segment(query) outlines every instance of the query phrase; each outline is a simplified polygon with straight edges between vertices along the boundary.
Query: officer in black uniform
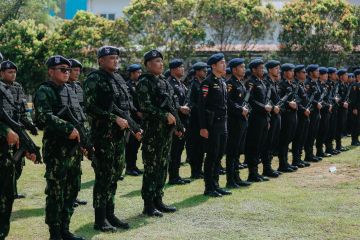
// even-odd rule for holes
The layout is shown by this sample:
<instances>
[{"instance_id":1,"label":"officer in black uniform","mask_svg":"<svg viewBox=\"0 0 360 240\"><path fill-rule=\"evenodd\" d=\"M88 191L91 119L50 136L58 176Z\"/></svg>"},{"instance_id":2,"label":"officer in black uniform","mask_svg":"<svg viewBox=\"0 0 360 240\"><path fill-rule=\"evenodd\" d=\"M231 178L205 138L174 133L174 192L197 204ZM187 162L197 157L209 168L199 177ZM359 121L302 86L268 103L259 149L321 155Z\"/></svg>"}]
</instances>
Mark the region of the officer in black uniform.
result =
<instances>
[{"instance_id":1,"label":"officer in black uniform","mask_svg":"<svg viewBox=\"0 0 360 240\"><path fill-rule=\"evenodd\" d=\"M333 156L329 153L324 153L323 148L324 143L325 145L325 140L327 139L329 130L330 118L332 109L331 96L331 90L328 85L327 83L328 77L328 69L325 67L320 67L319 70L320 75L319 78L319 86L321 90L322 96L321 102L322 106L321 110L320 111L320 116L321 116L318 134L316 138L316 150L317 148L316 156L321 157L330 157Z\"/></svg>"},{"instance_id":2,"label":"officer in black uniform","mask_svg":"<svg viewBox=\"0 0 360 240\"><path fill-rule=\"evenodd\" d=\"M246 84L247 89L251 92L249 101L251 109L251 113L248 122L248 127L245 146L245 161L248 165L249 171L248 181L253 182L269 181L269 178L263 176L258 173L258 166L260 158L260 153L263 151L267 136L268 130L270 127L270 112L274 109L270 104L271 88L269 91L268 89L263 81L264 69L264 63L262 59L255 59L250 62L249 67L251 71L251 75L250 78Z\"/></svg>"},{"instance_id":3,"label":"officer in black uniform","mask_svg":"<svg viewBox=\"0 0 360 240\"><path fill-rule=\"evenodd\" d=\"M306 167L310 167L310 163L306 162L301 159L302 153L304 147L305 141L307 138L309 127L310 120L309 118L310 112L309 108L310 106L308 97L305 86L306 75L305 66L303 65L298 65L294 67L295 79L294 83L298 85L298 100L297 104L298 108L297 115L297 127L295 136L292 143L292 150L293 160L292 165L299 167L299 163L300 164Z\"/></svg>"},{"instance_id":4,"label":"officer in black uniform","mask_svg":"<svg viewBox=\"0 0 360 240\"><path fill-rule=\"evenodd\" d=\"M273 156L278 149L279 136L280 132L281 124L281 116L279 103L280 99L279 79L280 75L280 62L276 60L269 60L265 65L268 72L264 80L264 82L268 89L271 89L271 95L270 100L275 106L271 112L270 123L270 127L269 131L267 135L266 143L263 150L261 154L261 158L263 165L263 176L271 177L276 178L282 173L273 169L272 169L271 165Z\"/></svg>"},{"instance_id":5,"label":"officer in black uniform","mask_svg":"<svg viewBox=\"0 0 360 240\"><path fill-rule=\"evenodd\" d=\"M297 98L298 90L298 86L293 82L294 78L294 71L295 65L288 63L286 63L281 66L282 76L282 80L279 87L280 89L280 95L282 98L286 96L288 98L284 100L285 102L282 113L281 124L281 129L280 134L278 155L279 159L279 171L284 172L292 172L296 171L298 167L305 167L299 163L298 166L290 165L288 161L288 155L289 145L293 140L295 136L297 124L297 106L298 96Z\"/></svg>"},{"instance_id":6,"label":"officer in black uniform","mask_svg":"<svg viewBox=\"0 0 360 240\"><path fill-rule=\"evenodd\" d=\"M235 58L228 62L232 73L230 79L226 82L228 93L228 120L227 125L229 134L226 155L226 172L227 182L226 187L231 188L238 188L241 186L248 186L252 183L241 180L239 171L235 167L240 156L240 153L244 151L247 123L249 112L248 101L250 93L247 90L244 83L245 68L244 59L242 58ZM244 98L248 95L247 99Z\"/></svg>"},{"instance_id":7,"label":"officer in black uniform","mask_svg":"<svg viewBox=\"0 0 360 240\"><path fill-rule=\"evenodd\" d=\"M200 129L200 125L198 115L199 99L201 92L200 86L206 77L207 73L207 64L203 62L196 62L192 67L195 73L194 79L192 81L190 86L189 99L189 106L191 110L189 125L187 133L188 135L187 140L189 151L189 160L191 168L191 178L196 179L200 179L204 177L203 169L204 155L204 139L199 135Z\"/></svg>"},{"instance_id":8,"label":"officer in black uniform","mask_svg":"<svg viewBox=\"0 0 360 240\"><path fill-rule=\"evenodd\" d=\"M230 194L232 193L219 187L219 170L220 162L225 152L227 136L227 96L226 85L223 77L226 73L226 65L223 53L218 53L211 56L208 60L207 64L212 67L212 71L201 84L201 91L198 110L199 111L200 135L207 140L206 145L206 156L204 166L204 170L205 190L204 195L212 197L219 197Z\"/></svg>"},{"instance_id":9,"label":"officer in black uniform","mask_svg":"<svg viewBox=\"0 0 360 240\"><path fill-rule=\"evenodd\" d=\"M338 117L338 111L340 98L339 97L339 84L337 74L337 69L333 67L328 67L328 78L327 85L331 92L331 101L333 106L332 109L329 122L330 122L328 135L326 141L326 148L325 153L331 154L332 155L336 155L340 153L341 152L333 148L333 142L335 139Z\"/></svg>"},{"instance_id":10,"label":"officer in black uniform","mask_svg":"<svg viewBox=\"0 0 360 240\"><path fill-rule=\"evenodd\" d=\"M352 84L349 97L350 104L351 118L351 123L352 127L351 136L352 138L351 145L356 146L360 146L359 138L360 124L360 73L360 69L354 70L355 82Z\"/></svg>"},{"instance_id":11,"label":"officer in black uniform","mask_svg":"<svg viewBox=\"0 0 360 240\"><path fill-rule=\"evenodd\" d=\"M7 85L13 96L14 102L16 109L16 114L14 115L16 122L21 122L30 133L35 136L38 135L37 129L34 124L32 120L31 116L29 112L27 112L27 102L25 93L23 88L21 84L16 81L17 66L11 61L7 60L2 62L0 66L1 76L1 80ZM16 162L16 175L15 173L16 180L16 184L22 173L25 164L25 160L23 156L20 160ZM15 186L15 198L18 199L25 198L25 194L19 194L17 190L17 183Z\"/></svg>"},{"instance_id":12,"label":"officer in black uniform","mask_svg":"<svg viewBox=\"0 0 360 240\"><path fill-rule=\"evenodd\" d=\"M137 98L136 87L138 83L139 78L142 73L142 69L140 64L132 64L126 69L129 74L129 78L127 82L128 90L131 95L134 108L131 112L132 117L140 126L141 124L142 113L139 110L138 100ZM138 176L143 173L136 165L138 151L140 147L141 142L136 139L133 135L130 135L128 140L126 144L125 154L126 168L126 174L132 176Z\"/></svg>"},{"instance_id":13,"label":"officer in black uniform","mask_svg":"<svg viewBox=\"0 0 360 240\"><path fill-rule=\"evenodd\" d=\"M346 126L347 118L348 113L349 103L348 104L350 92L347 85L348 78L348 74L346 69L341 69L336 72L338 73L337 74L339 79L339 96L340 98L338 112L338 117L335 140L336 140L336 150L340 151L344 151L348 150L348 149L342 146L342 139L344 130Z\"/></svg>"},{"instance_id":14,"label":"officer in black uniform","mask_svg":"<svg viewBox=\"0 0 360 240\"><path fill-rule=\"evenodd\" d=\"M169 62L170 76L168 79L169 83L173 87L174 91L174 98L176 98L178 103L178 113L183 126L187 129L189 121L190 108L188 107L187 98L188 90L182 81L184 76L184 65L182 59L173 59ZM190 183L190 179L184 179L180 177L179 172L181 160L181 156L184 149L185 143L187 136L186 132L185 135L180 138L174 135L171 147L170 159L168 173L169 171L169 184L174 185L181 185L185 184Z\"/></svg>"},{"instance_id":15,"label":"officer in black uniform","mask_svg":"<svg viewBox=\"0 0 360 240\"><path fill-rule=\"evenodd\" d=\"M305 82L305 85L308 96L313 98L310 114L310 122L308 134L307 139L305 143L305 161L310 162L317 162L323 159L320 157L314 156L313 152L313 148L315 141L316 135L317 137L319 127L320 119L320 110L322 107L321 102L319 102L321 94L321 90L319 86L318 80L319 76L319 65L315 64L310 64L306 69L308 74L308 78Z\"/></svg>"}]
</instances>

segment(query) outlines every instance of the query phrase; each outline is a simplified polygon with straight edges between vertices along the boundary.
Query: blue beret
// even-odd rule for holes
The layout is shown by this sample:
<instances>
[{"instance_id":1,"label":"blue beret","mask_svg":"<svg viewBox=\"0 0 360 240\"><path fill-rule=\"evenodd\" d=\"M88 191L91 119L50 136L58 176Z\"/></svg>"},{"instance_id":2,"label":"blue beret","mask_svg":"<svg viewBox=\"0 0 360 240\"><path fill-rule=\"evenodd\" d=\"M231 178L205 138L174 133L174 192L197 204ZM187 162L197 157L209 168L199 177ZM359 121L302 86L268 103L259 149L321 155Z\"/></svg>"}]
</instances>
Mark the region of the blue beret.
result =
<instances>
[{"instance_id":1,"label":"blue beret","mask_svg":"<svg viewBox=\"0 0 360 240\"><path fill-rule=\"evenodd\" d=\"M170 69L167 69L164 73L165 78L171 77L170 76Z\"/></svg>"},{"instance_id":2,"label":"blue beret","mask_svg":"<svg viewBox=\"0 0 360 240\"><path fill-rule=\"evenodd\" d=\"M183 60L179 59L172 59L169 63L169 69L172 69L177 68L183 65L184 64Z\"/></svg>"},{"instance_id":3,"label":"blue beret","mask_svg":"<svg viewBox=\"0 0 360 240\"><path fill-rule=\"evenodd\" d=\"M337 75L339 76L343 75L347 73L347 69L340 69L337 71Z\"/></svg>"},{"instance_id":4,"label":"blue beret","mask_svg":"<svg viewBox=\"0 0 360 240\"><path fill-rule=\"evenodd\" d=\"M4 60L3 59L3 56L1 52L0 53L0 61Z\"/></svg>"},{"instance_id":5,"label":"blue beret","mask_svg":"<svg viewBox=\"0 0 360 240\"><path fill-rule=\"evenodd\" d=\"M3 61L0 66L1 71L4 71L8 69L15 69L17 72L17 66L12 62L8 60L4 61Z\"/></svg>"},{"instance_id":6,"label":"blue beret","mask_svg":"<svg viewBox=\"0 0 360 240\"><path fill-rule=\"evenodd\" d=\"M307 66L306 71L308 72L312 72L318 70L319 66L318 64L311 64Z\"/></svg>"},{"instance_id":7,"label":"blue beret","mask_svg":"<svg viewBox=\"0 0 360 240\"><path fill-rule=\"evenodd\" d=\"M328 73L330 74L338 72L337 71L337 69L333 67L328 67Z\"/></svg>"},{"instance_id":8,"label":"blue beret","mask_svg":"<svg viewBox=\"0 0 360 240\"><path fill-rule=\"evenodd\" d=\"M228 64L229 68L231 69L243 64L244 64L245 61L244 58L233 58L235 59L231 59Z\"/></svg>"},{"instance_id":9,"label":"blue beret","mask_svg":"<svg viewBox=\"0 0 360 240\"><path fill-rule=\"evenodd\" d=\"M352 78L354 77L354 74L353 73L349 73L348 76Z\"/></svg>"},{"instance_id":10,"label":"blue beret","mask_svg":"<svg viewBox=\"0 0 360 240\"><path fill-rule=\"evenodd\" d=\"M105 56L114 55L118 55L119 57L120 53L120 52L119 48L111 46L103 46L99 48L97 53L97 57L100 58Z\"/></svg>"},{"instance_id":11,"label":"blue beret","mask_svg":"<svg viewBox=\"0 0 360 240\"><path fill-rule=\"evenodd\" d=\"M210 66L214 64L215 64L221 60L225 58L223 53L215 53L217 54L213 54L212 57L211 55L207 62L208 65Z\"/></svg>"},{"instance_id":12,"label":"blue beret","mask_svg":"<svg viewBox=\"0 0 360 240\"><path fill-rule=\"evenodd\" d=\"M70 68L71 66L71 62L67 59L64 57L60 55L54 55L56 56L51 56L46 62L47 67L50 68L58 65L65 64L69 66Z\"/></svg>"},{"instance_id":13,"label":"blue beret","mask_svg":"<svg viewBox=\"0 0 360 240\"><path fill-rule=\"evenodd\" d=\"M71 64L71 68L73 68L78 67L82 69L83 67L81 63L76 59L69 59L69 60Z\"/></svg>"},{"instance_id":14,"label":"blue beret","mask_svg":"<svg viewBox=\"0 0 360 240\"><path fill-rule=\"evenodd\" d=\"M262 59L258 58L253 60L249 63L249 69L252 69L257 67L262 64L264 64L264 61Z\"/></svg>"},{"instance_id":15,"label":"blue beret","mask_svg":"<svg viewBox=\"0 0 360 240\"><path fill-rule=\"evenodd\" d=\"M319 73L322 74L327 74L328 73L328 69L325 67L320 67L319 69Z\"/></svg>"},{"instance_id":16,"label":"blue beret","mask_svg":"<svg viewBox=\"0 0 360 240\"><path fill-rule=\"evenodd\" d=\"M360 69L356 69L354 72L354 76L356 77L356 76L360 75Z\"/></svg>"},{"instance_id":17,"label":"blue beret","mask_svg":"<svg viewBox=\"0 0 360 240\"><path fill-rule=\"evenodd\" d=\"M153 50L146 52L144 55L144 64L146 65L147 62L151 60L156 58L160 58L163 59L163 55L157 50Z\"/></svg>"},{"instance_id":18,"label":"blue beret","mask_svg":"<svg viewBox=\"0 0 360 240\"><path fill-rule=\"evenodd\" d=\"M294 72L299 72L305 69L305 65L299 64L301 65L296 65L294 69Z\"/></svg>"},{"instance_id":19,"label":"blue beret","mask_svg":"<svg viewBox=\"0 0 360 240\"><path fill-rule=\"evenodd\" d=\"M291 70L294 70L295 66L293 64L289 63L284 63L286 64L281 65L281 71L283 72Z\"/></svg>"},{"instance_id":20,"label":"blue beret","mask_svg":"<svg viewBox=\"0 0 360 240\"><path fill-rule=\"evenodd\" d=\"M141 69L142 69L140 64L132 64L128 66L127 69L128 72L132 72L137 71Z\"/></svg>"},{"instance_id":21,"label":"blue beret","mask_svg":"<svg viewBox=\"0 0 360 240\"><path fill-rule=\"evenodd\" d=\"M206 68L207 68L207 64L204 62L199 62L195 63L192 67L196 72L196 70L200 70Z\"/></svg>"},{"instance_id":22,"label":"blue beret","mask_svg":"<svg viewBox=\"0 0 360 240\"><path fill-rule=\"evenodd\" d=\"M273 68L280 65L280 61L274 60L269 60L265 65L266 68L269 69Z\"/></svg>"}]
</instances>

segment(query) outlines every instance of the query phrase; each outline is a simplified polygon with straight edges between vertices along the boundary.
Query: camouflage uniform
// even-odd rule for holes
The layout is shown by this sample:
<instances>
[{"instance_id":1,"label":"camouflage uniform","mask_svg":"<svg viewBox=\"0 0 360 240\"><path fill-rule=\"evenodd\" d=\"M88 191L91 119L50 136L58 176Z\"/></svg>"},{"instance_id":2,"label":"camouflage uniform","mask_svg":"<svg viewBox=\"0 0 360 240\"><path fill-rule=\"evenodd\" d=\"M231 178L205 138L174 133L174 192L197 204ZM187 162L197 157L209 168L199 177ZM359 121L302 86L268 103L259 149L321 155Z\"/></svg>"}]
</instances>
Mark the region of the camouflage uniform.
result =
<instances>
[{"instance_id":1,"label":"camouflage uniform","mask_svg":"<svg viewBox=\"0 0 360 240\"><path fill-rule=\"evenodd\" d=\"M167 124L167 119L168 111L160 107L163 100L162 96L167 93L173 100L174 91L170 84L161 76L158 77L152 74L148 73L141 76L137 88L140 111L144 114L143 125L144 130L142 150L142 157L144 165L144 170L142 192L142 198L151 202L154 198L163 196L163 190L167 175L169 160L170 149L172 140L172 127Z\"/></svg>"},{"instance_id":2,"label":"camouflage uniform","mask_svg":"<svg viewBox=\"0 0 360 240\"><path fill-rule=\"evenodd\" d=\"M80 182L76 180L79 178L78 162L77 157L80 153L80 149L76 140L67 139L74 129L74 127L66 117L59 117L58 113L68 101L70 107L74 110L75 114L78 119L84 118L82 111L75 94L67 84L59 86L51 81L48 81L40 86L35 95L34 101L35 107L35 116L37 125L44 128L43 147L43 158L46 165L46 171L45 176L47 183L45 194L47 195L46 202L46 217L45 222L51 227L59 227L68 226L74 210L73 204L77 196Z\"/></svg>"}]
</instances>

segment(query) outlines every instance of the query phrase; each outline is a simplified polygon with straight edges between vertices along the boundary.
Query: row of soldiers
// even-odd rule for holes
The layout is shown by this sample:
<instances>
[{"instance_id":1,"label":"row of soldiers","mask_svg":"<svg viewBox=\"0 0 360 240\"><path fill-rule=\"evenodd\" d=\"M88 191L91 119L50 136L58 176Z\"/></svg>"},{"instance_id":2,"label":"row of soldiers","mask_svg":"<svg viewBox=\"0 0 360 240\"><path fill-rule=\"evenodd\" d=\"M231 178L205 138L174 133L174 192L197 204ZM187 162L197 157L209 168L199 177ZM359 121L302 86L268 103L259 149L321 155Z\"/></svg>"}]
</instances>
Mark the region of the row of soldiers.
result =
<instances>
[{"instance_id":1,"label":"row of soldiers","mask_svg":"<svg viewBox=\"0 0 360 240\"><path fill-rule=\"evenodd\" d=\"M250 62L247 74L244 58L235 58L228 62L231 73L227 80L225 56L221 53L212 55L206 63L198 62L192 66L193 77L184 81L184 61L175 58L169 62L169 76L164 78L163 55L155 49L144 54L145 74L140 63L128 66L129 80L125 81L117 71L120 52L118 48L105 46L98 50L99 69L88 75L82 87L77 81L82 69L81 63L75 59L68 59L59 55L50 57L47 61L49 80L41 85L34 95L35 118L36 127L25 111L25 95L20 84L15 82L17 66L8 60L1 64L0 104L1 153L0 174L3 181L0 187L0 239L4 239L8 233L10 225L9 221L14 198L19 195L16 190L16 180L20 176L25 156L37 163L41 163L41 157L34 148L27 148L23 132L16 131L3 115L9 116L19 125L36 135L38 127L44 131L42 157L46 166L46 222L49 227L50 239L85 239L71 233L68 228L81 183L81 161L85 155L91 160L95 175L93 206L95 210L95 229L102 231L114 231L118 228L128 229L130 225L116 217L114 201L118 183L126 164L126 173L130 175L143 175L142 197L144 201L144 215L161 217L163 213L176 211L175 207L163 204L163 190L168 175L170 184L188 184L191 180L180 177L179 172L182 153L185 147L191 168L191 179L205 178L205 196L218 197L232 193L227 189L248 186L253 182L267 181L285 172L292 172L328 157L346 150L341 144L349 111L352 129L352 145L359 145L358 139L360 124L360 69L354 72L355 82L348 84L348 72L344 69L326 68L313 64L306 67L302 65L284 64L274 60L265 63L260 58ZM219 186L219 174L221 170L221 159L226 153L226 189ZM137 154L141 144L144 173L136 167ZM250 168L247 181L241 180L239 170L246 167ZM278 156L280 167L276 170L272 169L272 156ZM288 159L289 146L292 142L292 164ZM23 149L20 161L14 159L19 149ZM263 173L259 175L258 166L263 163ZM240 162L240 154L245 155L245 162ZM305 149L305 159L301 159ZM314 144L317 151L313 153Z\"/></svg>"}]
</instances>

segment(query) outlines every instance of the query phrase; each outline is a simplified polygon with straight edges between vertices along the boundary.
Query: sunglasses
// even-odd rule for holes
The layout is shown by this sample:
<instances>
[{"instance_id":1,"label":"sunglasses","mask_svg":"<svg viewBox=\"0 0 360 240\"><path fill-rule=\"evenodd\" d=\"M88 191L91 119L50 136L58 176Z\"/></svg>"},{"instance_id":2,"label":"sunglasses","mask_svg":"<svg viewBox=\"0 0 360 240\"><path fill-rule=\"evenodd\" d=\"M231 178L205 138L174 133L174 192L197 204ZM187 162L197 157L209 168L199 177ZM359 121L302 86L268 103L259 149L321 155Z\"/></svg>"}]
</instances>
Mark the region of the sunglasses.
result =
<instances>
[{"instance_id":1,"label":"sunglasses","mask_svg":"<svg viewBox=\"0 0 360 240\"><path fill-rule=\"evenodd\" d=\"M71 68L61 67L57 68L53 68L51 69L58 70L63 73L69 73L71 70Z\"/></svg>"}]
</instances>

